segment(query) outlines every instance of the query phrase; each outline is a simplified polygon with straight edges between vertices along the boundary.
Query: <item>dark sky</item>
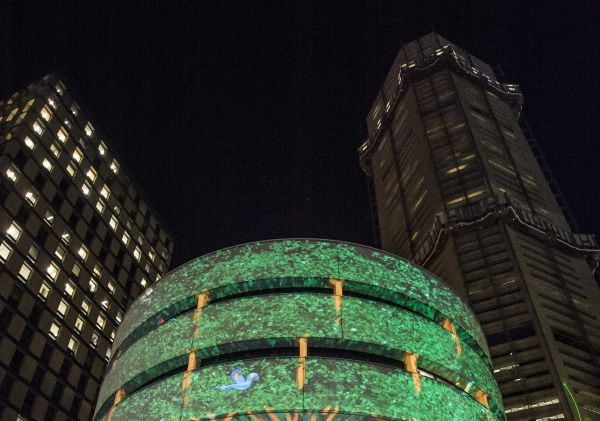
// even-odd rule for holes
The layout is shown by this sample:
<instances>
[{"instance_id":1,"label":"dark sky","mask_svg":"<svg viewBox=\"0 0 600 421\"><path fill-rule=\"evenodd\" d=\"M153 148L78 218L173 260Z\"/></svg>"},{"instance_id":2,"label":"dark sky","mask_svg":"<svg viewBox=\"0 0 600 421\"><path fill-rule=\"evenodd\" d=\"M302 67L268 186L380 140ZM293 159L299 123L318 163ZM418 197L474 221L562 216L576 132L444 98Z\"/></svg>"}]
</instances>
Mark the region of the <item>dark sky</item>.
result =
<instances>
[{"instance_id":1,"label":"dark sky","mask_svg":"<svg viewBox=\"0 0 600 421\"><path fill-rule=\"evenodd\" d=\"M218 248L254 240L293 236L331 238L373 244L365 178L359 167L356 149L364 134L361 124L402 42L428 33L433 29L487 62L503 67L507 82L520 83L525 96L524 112L583 232L599 234L599 170L596 163L600 147L597 128L600 117L599 6L594 2L535 2L477 1L470 2L286 1L184 1L140 2L80 1L33 2L20 0L1 2L0 19L2 38L0 93L3 98L52 71L58 71L120 160L141 186L175 239L175 265Z\"/></svg>"}]
</instances>

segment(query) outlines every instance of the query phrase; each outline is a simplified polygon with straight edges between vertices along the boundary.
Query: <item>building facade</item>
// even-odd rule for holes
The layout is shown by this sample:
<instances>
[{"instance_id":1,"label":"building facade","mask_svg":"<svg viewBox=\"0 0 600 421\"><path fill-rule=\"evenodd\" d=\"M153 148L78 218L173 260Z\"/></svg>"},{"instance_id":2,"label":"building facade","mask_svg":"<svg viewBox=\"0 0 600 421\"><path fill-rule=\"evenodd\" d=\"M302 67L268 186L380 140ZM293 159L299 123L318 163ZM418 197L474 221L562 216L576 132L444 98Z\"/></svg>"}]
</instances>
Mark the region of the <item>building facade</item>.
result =
<instances>
[{"instance_id":1,"label":"building facade","mask_svg":"<svg viewBox=\"0 0 600 421\"><path fill-rule=\"evenodd\" d=\"M534 142L525 136L520 119L522 96L518 86L500 83L490 66L437 34L432 33L402 46L367 118L368 138L359 148L361 164L371 183L382 248L422 265L444 279L469 302L483 327L509 420L598 419L600 415L600 293L592 274L600 254L592 236L574 233L535 153Z\"/></svg>"},{"instance_id":2,"label":"building facade","mask_svg":"<svg viewBox=\"0 0 600 421\"><path fill-rule=\"evenodd\" d=\"M62 82L54 76L48 76L0 104L0 420L90 420L117 328L129 303L168 270L173 246L170 238L96 129L84 115Z\"/></svg>"},{"instance_id":3,"label":"building facade","mask_svg":"<svg viewBox=\"0 0 600 421\"><path fill-rule=\"evenodd\" d=\"M101 388L95 420L110 421L142 419L150 421L216 419L311 420L417 419L430 421L469 420L505 420L484 337L473 313L454 291L435 276L398 257L365 246L324 240L288 239L245 244L202 256L165 275L132 304L119 328L114 345L115 352Z\"/></svg>"}]
</instances>

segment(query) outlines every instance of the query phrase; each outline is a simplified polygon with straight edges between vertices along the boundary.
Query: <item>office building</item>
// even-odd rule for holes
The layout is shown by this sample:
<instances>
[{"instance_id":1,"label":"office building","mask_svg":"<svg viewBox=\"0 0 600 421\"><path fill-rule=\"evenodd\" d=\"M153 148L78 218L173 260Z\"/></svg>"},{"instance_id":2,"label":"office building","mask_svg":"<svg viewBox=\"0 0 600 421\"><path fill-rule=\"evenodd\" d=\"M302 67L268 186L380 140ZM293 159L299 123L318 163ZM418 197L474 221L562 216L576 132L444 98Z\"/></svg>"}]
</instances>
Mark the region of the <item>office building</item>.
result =
<instances>
[{"instance_id":1,"label":"office building","mask_svg":"<svg viewBox=\"0 0 600 421\"><path fill-rule=\"evenodd\" d=\"M129 304L168 270L173 247L170 238L111 150L61 81L54 76L48 76L0 103L0 420L90 420L117 328Z\"/></svg>"},{"instance_id":2,"label":"office building","mask_svg":"<svg viewBox=\"0 0 600 421\"><path fill-rule=\"evenodd\" d=\"M600 292L592 274L600 254L592 236L574 232L557 191L541 161L535 141L523 127L520 115L523 99L518 86L499 82L491 66L436 34L432 33L402 46L367 117L368 137L359 149L361 164L370 181L382 248L424 266L445 280L471 305L481 324L486 337L507 415L509 420L600 419Z\"/></svg>"},{"instance_id":3,"label":"office building","mask_svg":"<svg viewBox=\"0 0 600 421\"><path fill-rule=\"evenodd\" d=\"M99 421L130 421L144 414L144 420L252 419L257 420L346 420L383 419L443 421L505 420L485 341L474 314L452 289L431 274L402 259L366 246L325 240L289 239L250 243L221 250L196 259L167 274L133 303L119 328L114 345L115 352L102 385L95 417Z\"/></svg>"}]
</instances>

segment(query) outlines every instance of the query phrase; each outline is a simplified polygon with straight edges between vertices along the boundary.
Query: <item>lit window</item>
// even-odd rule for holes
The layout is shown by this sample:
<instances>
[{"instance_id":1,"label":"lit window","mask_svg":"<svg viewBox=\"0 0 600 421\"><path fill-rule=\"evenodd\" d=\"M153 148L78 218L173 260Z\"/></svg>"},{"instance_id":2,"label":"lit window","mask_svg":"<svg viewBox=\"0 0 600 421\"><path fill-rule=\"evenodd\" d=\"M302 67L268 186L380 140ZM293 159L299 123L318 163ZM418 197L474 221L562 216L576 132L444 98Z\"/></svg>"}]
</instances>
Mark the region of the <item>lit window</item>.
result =
<instances>
[{"instance_id":1,"label":"lit window","mask_svg":"<svg viewBox=\"0 0 600 421\"><path fill-rule=\"evenodd\" d=\"M55 281L57 277L59 272L59 268L58 267L55 263L51 263L47 268L47 274L50 279L54 281Z\"/></svg>"},{"instance_id":2,"label":"lit window","mask_svg":"<svg viewBox=\"0 0 600 421\"><path fill-rule=\"evenodd\" d=\"M54 322L53 322L50 328L49 332L49 336L53 339L57 339L58 336L60 332L60 326L58 323Z\"/></svg>"},{"instance_id":3,"label":"lit window","mask_svg":"<svg viewBox=\"0 0 600 421\"><path fill-rule=\"evenodd\" d=\"M116 174L118 173L119 169L119 165L117 161L115 160L113 160L110 166L111 170Z\"/></svg>"},{"instance_id":4,"label":"lit window","mask_svg":"<svg viewBox=\"0 0 600 421\"><path fill-rule=\"evenodd\" d=\"M47 159L44 159L42 164L45 169L49 171L51 171L53 167L52 163Z\"/></svg>"},{"instance_id":5,"label":"lit window","mask_svg":"<svg viewBox=\"0 0 600 421\"><path fill-rule=\"evenodd\" d=\"M79 342L72 336L69 341L68 345L68 349L70 350L75 354L77 351L79 344Z\"/></svg>"},{"instance_id":6,"label":"lit window","mask_svg":"<svg viewBox=\"0 0 600 421\"><path fill-rule=\"evenodd\" d=\"M142 278L140 282L140 283L142 287L146 287L147 283L147 280L144 278Z\"/></svg>"},{"instance_id":7,"label":"lit window","mask_svg":"<svg viewBox=\"0 0 600 421\"><path fill-rule=\"evenodd\" d=\"M45 222L51 226L54 220L54 214L49 210L48 209L45 213L44 218Z\"/></svg>"},{"instance_id":8,"label":"lit window","mask_svg":"<svg viewBox=\"0 0 600 421\"><path fill-rule=\"evenodd\" d=\"M79 147L76 147L74 151L72 156L74 160L78 163L82 163L81 162L83 158L83 153Z\"/></svg>"},{"instance_id":9,"label":"lit window","mask_svg":"<svg viewBox=\"0 0 600 421\"><path fill-rule=\"evenodd\" d=\"M58 313L62 316L65 316L66 312L67 313L69 306L65 300L63 299L61 299L57 308Z\"/></svg>"},{"instance_id":10,"label":"lit window","mask_svg":"<svg viewBox=\"0 0 600 421\"><path fill-rule=\"evenodd\" d=\"M13 182L16 182L18 178L18 172L15 167L11 165L6 171L5 173L8 178Z\"/></svg>"},{"instance_id":11,"label":"lit window","mask_svg":"<svg viewBox=\"0 0 600 421\"><path fill-rule=\"evenodd\" d=\"M49 105L54 109L58 108L57 107L57 104L55 100L55 99L50 97L49 99L48 97L48 101L47 99Z\"/></svg>"},{"instance_id":12,"label":"lit window","mask_svg":"<svg viewBox=\"0 0 600 421\"><path fill-rule=\"evenodd\" d=\"M115 290L115 286L113 282L109 281L108 284L108 289L111 294L114 294Z\"/></svg>"},{"instance_id":13,"label":"lit window","mask_svg":"<svg viewBox=\"0 0 600 421\"><path fill-rule=\"evenodd\" d=\"M79 316L78 316L75 322L74 327L77 332L81 332L82 328L83 330L84 323L84 319Z\"/></svg>"},{"instance_id":14,"label":"lit window","mask_svg":"<svg viewBox=\"0 0 600 421\"><path fill-rule=\"evenodd\" d=\"M153 263L155 259L155 253L154 249L150 249L148 253L149 258Z\"/></svg>"},{"instance_id":15,"label":"lit window","mask_svg":"<svg viewBox=\"0 0 600 421\"><path fill-rule=\"evenodd\" d=\"M98 277L101 277L101 272L102 274L101 267L99 264L95 264L93 270L94 275Z\"/></svg>"},{"instance_id":16,"label":"lit window","mask_svg":"<svg viewBox=\"0 0 600 421\"><path fill-rule=\"evenodd\" d=\"M42 283L38 292L39 296L43 299L45 300L48 296L50 292L50 286L44 282L45 283Z\"/></svg>"},{"instance_id":17,"label":"lit window","mask_svg":"<svg viewBox=\"0 0 600 421\"><path fill-rule=\"evenodd\" d=\"M19 109L18 110L18 106L17 108L12 109L8 116L6 120L8 122L10 122L14 117L17 113Z\"/></svg>"},{"instance_id":18,"label":"lit window","mask_svg":"<svg viewBox=\"0 0 600 421\"><path fill-rule=\"evenodd\" d=\"M43 119L47 122L51 119L52 115L52 114L50 110L47 106L43 106L43 107L40 112L42 119Z\"/></svg>"},{"instance_id":19,"label":"lit window","mask_svg":"<svg viewBox=\"0 0 600 421\"><path fill-rule=\"evenodd\" d=\"M72 122L67 117L63 122L65 126L67 126L69 128L73 127L72 126Z\"/></svg>"},{"instance_id":20,"label":"lit window","mask_svg":"<svg viewBox=\"0 0 600 421\"><path fill-rule=\"evenodd\" d=\"M68 174L73 177L75 175L76 171L76 170L73 164L71 163L69 163L66 169Z\"/></svg>"},{"instance_id":21,"label":"lit window","mask_svg":"<svg viewBox=\"0 0 600 421\"><path fill-rule=\"evenodd\" d=\"M91 340L90 346L91 345L93 349L94 348L97 346L99 338L98 334L94 332L92 335Z\"/></svg>"},{"instance_id":22,"label":"lit window","mask_svg":"<svg viewBox=\"0 0 600 421\"><path fill-rule=\"evenodd\" d=\"M106 199L108 199L110 195L110 189L106 186L108 185L104 185L101 190L100 193L100 195Z\"/></svg>"},{"instance_id":23,"label":"lit window","mask_svg":"<svg viewBox=\"0 0 600 421\"><path fill-rule=\"evenodd\" d=\"M22 231L20 227L15 223L13 222L9 227L7 231L6 232L9 237L16 242L17 242L20 236Z\"/></svg>"},{"instance_id":24,"label":"lit window","mask_svg":"<svg viewBox=\"0 0 600 421\"><path fill-rule=\"evenodd\" d=\"M33 150L35 146L34 142L32 140L28 135L24 140L25 145L30 149Z\"/></svg>"},{"instance_id":25,"label":"lit window","mask_svg":"<svg viewBox=\"0 0 600 421\"><path fill-rule=\"evenodd\" d=\"M72 298L75 292L75 288L73 284L69 282L66 282L65 285L65 293Z\"/></svg>"},{"instance_id":26,"label":"lit window","mask_svg":"<svg viewBox=\"0 0 600 421\"><path fill-rule=\"evenodd\" d=\"M7 241L3 241L0 245L0 261L4 263L10 256L12 252L12 248L5 242Z\"/></svg>"},{"instance_id":27,"label":"lit window","mask_svg":"<svg viewBox=\"0 0 600 421\"><path fill-rule=\"evenodd\" d=\"M116 335L116 331L114 329L112 331L111 330L110 339L111 344L114 340Z\"/></svg>"},{"instance_id":28,"label":"lit window","mask_svg":"<svg viewBox=\"0 0 600 421\"><path fill-rule=\"evenodd\" d=\"M83 311L86 315L89 314L91 306L90 302L86 300L83 300L81 307Z\"/></svg>"},{"instance_id":29,"label":"lit window","mask_svg":"<svg viewBox=\"0 0 600 421\"><path fill-rule=\"evenodd\" d=\"M97 176L97 171L92 167L90 167L86 174L87 178L91 180L91 182L94 182L96 180Z\"/></svg>"},{"instance_id":30,"label":"lit window","mask_svg":"<svg viewBox=\"0 0 600 421\"><path fill-rule=\"evenodd\" d=\"M72 269L72 273L77 277L79 277L81 271L81 267L77 264L74 264Z\"/></svg>"},{"instance_id":31,"label":"lit window","mask_svg":"<svg viewBox=\"0 0 600 421\"><path fill-rule=\"evenodd\" d=\"M74 103L71 107L70 109L71 113L75 116L77 116L79 112L78 106Z\"/></svg>"},{"instance_id":32,"label":"lit window","mask_svg":"<svg viewBox=\"0 0 600 421\"><path fill-rule=\"evenodd\" d=\"M104 309L108 309L109 305L109 301L107 297L105 295L101 301L101 305Z\"/></svg>"},{"instance_id":33,"label":"lit window","mask_svg":"<svg viewBox=\"0 0 600 421\"><path fill-rule=\"evenodd\" d=\"M88 255L88 251L86 247L82 245L78 251L78 255L81 259L86 260Z\"/></svg>"},{"instance_id":34,"label":"lit window","mask_svg":"<svg viewBox=\"0 0 600 421\"><path fill-rule=\"evenodd\" d=\"M134 258L139 262L141 255L141 251L139 247L137 245L134 250Z\"/></svg>"},{"instance_id":35,"label":"lit window","mask_svg":"<svg viewBox=\"0 0 600 421\"><path fill-rule=\"evenodd\" d=\"M446 171L447 173L448 174L452 174L462 170L466 167L466 164L462 164L460 165L452 168Z\"/></svg>"},{"instance_id":36,"label":"lit window","mask_svg":"<svg viewBox=\"0 0 600 421\"><path fill-rule=\"evenodd\" d=\"M113 215L110 220L109 223L109 225L113 231L116 231L118 224L117 218Z\"/></svg>"},{"instance_id":37,"label":"lit window","mask_svg":"<svg viewBox=\"0 0 600 421\"><path fill-rule=\"evenodd\" d=\"M130 236L127 232L123 232L122 241L125 245L129 245L128 244L130 240Z\"/></svg>"},{"instance_id":38,"label":"lit window","mask_svg":"<svg viewBox=\"0 0 600 421\"><path fill-rule=\"evenodd\" d=\"M84 130L87 136L90 137L92 136L94 129L90 122L88 122Z\"/></svg>"},{"instance_id":39,"label":"lit window","mask_svg":"<svg viewBox=\"0 0 600 421\"><path fill-rule=\"evenodd\" d=\"M107 361L111 359L110 358L112 354L112 352L110 348L107 348L105 355L105 358Z\"/></svg>"},{"instance_id":40,"label":"lit window","mask_svg":"<svg viewBox=\"0 0 600 421\"><path fill-rule=\"evenodd\" d=\"M101 214L102 214L105 208L105 205L103 201L102 200L98 200L96 204L96 210Z\"/></svg>"},{"instance_id":41,"label":"lit window","mask_svg":"<svg viewBox=\"0 0 600 421\"><path fill-rule=\"evenodd\" d=\"M81 187L83 194L87 196L88 195L90 191L90 187L88 183L86 181Z\"/></svg>"},{"instance_id":42,"label":"lit window","mask_svg":"<svg viewBox=\"0 0 600 421\"><path fill-rule=\"evenodd\" d=\"M107 148L103 141L101 141L99 146L98 147L99 154L102 156L104 156L106 152Z\"/></svg>"},{"instance_id":43,"label":"lit window","mask_svg":"<svg viewBox=\"0 0 600 421\"><path fill-rule=\"evenodd\" d=\"M33 207L36 203L38 198L38 196L35 192L29 191L25 193L25 198Z\"/></svg>"},{"instance_id":44,"label":"lit window","mask_svg":"<svg viewBox=\"0 0 600 421\"><path fill-rule=\"evenodd\" d=\"M122 312L120 311L118 311L116 317L117 324L118 322L119 324L122 320Z\"/></svg>"},{"instance_id":45,"label":"lit window","mask_svg":"<svg viewBox=\"0 0 600 421\"><path fill-rule=\"evenodd\" d=\"M115 205L113 209L114 209L114 211L118 216L120 213L120 207L117 205Z\"/></svg>"},{"instance_id":46,"label":"lit window","mask_svg":"<svg viewBox=\"0 0 600 421\"><path fill-rule=\"evenodd\" d=\"M68 132L63 128L65 127L60 127L57 133L57 136L59 140L63 143L65 143L68 138Z\"/></svg>"},{"instance_id":47,"label":"lit window","mask_svg":"<svg viewBox=\"0 0 600 421\"><path fill-rule=\"evenodd\" d=\"M38 121L35 121L33 125L33 131L39 136L41 136L42 135L44 130L43 127L42 123Z\"/></svg>"},{"instance_id":48,"label":"lit window","mask_svg":"<svg viewBox=\"0 0 600 421\"><path fill-rule=\"evenodd\" d=\"M58 81L55 86L55 88L56 92L60 95L62 95L64 91L64 85L60 82L62 81Z\"/></svg>"},{"instance_id":49,"label":"lit window","mask_svg":"<svg viewBox=\"0 0 600 421\"><path fill-rule=\"evenodd\" d=\"M56 145L54 144L53 143L50 147L50 149L53 155L57 158L60 156L60 151Z\"/></svg>"},{"instance_id":50,"label":"lit window","mask_svg":"<svg viewBox=\"0 0 600 421\"><path fill-rule=\"evenodd\" d=\"M35 263L35 262L37 259L39 254L39 250L37 246L33 245L31 245L28 252L27 257L31 262Z\"/></svg>"},{"instance_id":51,"label":"lit window","mask_svg":"<svg viewBox=\"0 0 600 421\"><path fill-rule=\"evenodd\" d=\"M19 275L22 280L27 281L30 277L32 272L32 268L26 263L23 263L19 271Z\"/></svg>"},{"instance_id":52,"label":"lit window","mask_svg":"<svg viewBox=\"0 0 600 421\"><path fill-rule=\"evenodd\" d=\"M97 290L98 285L96 281L90 278L88 285L89 285L89 291L93 293Z\"/></svg>"},{"instance_id":53,"label":"lit window","mask_svg":"<svg viewBox=\"0 0 600 421\"><path fill-rule=\"evenodd\" d=\"M67 232L66 232L61 235L61 237L62 241L66 244L68 244L70 242L71 234Z\"/></svg>"},{"instance_id":54,"label":"lit window","mask_svg":"<svg viewBox=\"0 0 600 421\"><path fill-rule=\"evenodd\" d=\"M54 253L57 258L61 261L63 261L66 254L66 251L62 246L58 245Z\"/></svg>"},{"instance_id":55,"label":"lit window","mask_svg":"<svg viewBox=\"0 0 600 421\"><path fill-rule=\"evenodd\" d=\"M106 318L102 314L98 314L97 321L96 320L96 325L101 331L104 327L106 322Z\"/></svg>"}]
</instances>

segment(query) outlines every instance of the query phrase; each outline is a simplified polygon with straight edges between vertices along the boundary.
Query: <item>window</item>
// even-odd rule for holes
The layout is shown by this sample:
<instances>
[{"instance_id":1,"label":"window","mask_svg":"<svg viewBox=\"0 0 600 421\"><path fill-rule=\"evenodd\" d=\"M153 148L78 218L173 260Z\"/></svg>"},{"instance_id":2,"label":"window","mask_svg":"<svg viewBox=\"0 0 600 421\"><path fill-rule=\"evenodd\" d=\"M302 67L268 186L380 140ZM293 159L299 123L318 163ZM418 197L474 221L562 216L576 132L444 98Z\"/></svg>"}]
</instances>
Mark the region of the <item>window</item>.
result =
<instances>
[{"instance_id":1,"label":"window","mask_svg":"<svg viewBox=\"0 0 600 421\"><path fill-rule=\"evenodd\" d=\"M77 264L74 264L72 269L72 273L77 277L79 276L81 271L81 267Z\"/></svg>"},{"instance_id":2,"label":"window","mask_svg":"<svg viewBox=\"0 0 600 421\"><path fill-rule=\"evenodd\" d=\"M23 281L27 281L30 277L32 272L32 268L28 264L24 262L21 267L19 271L19 276Z\"/></svg>"},{"instance_id":3,"label":"window","mask_svg":"<svg viewBox=\"0 0 600 421\"><path fill-rule=\"evenodd\" d=\"M72 335L70 339L69 338L68 349L74 353L74 355L77 351L79 344L79 343Z\"/></svg>"},{"instance_id":4,"label":"window","mask_svg":"<svg viewBox=\"0 0 600 421\"><path fill-rule=\"evenodd\" d=\"M94 275L99 278L101 277L102 269L101 271L101 266L99 264L95 264L93 270Z\"/></svg>"},{"instance_id":5,"label":"window","mask_svg":"<svg viewBox=\"0 0 600 421\"><path fill-rule=\"evenodd\" d=\"M90 279L88 284L89 286L89 291L93 293L96 292L98 285L96 281L91 278Z\"/></svg>"},{"instance_id":6,"label":"window","mask_svg":"<svg viewBox=\"0 0 600 421\"><path fill-rule=\"evenodd\" d=\"M113 231L116 231L118 224L117 218L113 215L112 214L110 221L109 220L109 225Z\"/></svg>"},{"instance_id":7,"label":"window","mask_svg":"<svg viewBox=\"0 0 600 421\"><path fill-rule=\"evenodd\" d=\"M116 317L117 324L118 322L119 324L122 320L122 312L120 311L118 311Z\"/></svg>"},{"instance_id":8,"label":"window","mask_svg":"<svg viewBox=\"0 0 600 421\"><path fill-rule=\"evenodd\" d=\"M51 162L47 159L44 159L42 163L42 166L48 171L52 171L53 166Z\"/></svg>"},{"instance_id":9,"label":"window","mask_svg":"<svg viewBox=\"0 0 600 421\"><path fill-rule=\"evenodd\" d=\"M141 251L139 247L137 245L134 250L134 257L139 263L141 255Z\"/></svg>"},{"instance_id":10,"label":"window","mask_svg":"<svg viewBox=\"0 0 600 421\"><path fill-rule=\"evenodd\" d=\"M88 255L88 251L86 247L82 245L78 251L78 253L77 253L80 258L85 261L86 260Z\"/></svg>"},{"instance_id":11,"label":"window","mask_svg":"<svg viewBox=\"0 0 600 421\"><path fill-rule=\"evenodd\" d=\"M91 305L89 301L85 300L83 300L81 306L82 310L86 315L89 314L91 307Z\"/></svg>"},{"instance_id":12,"label":"window","mask_svg":"<svg viewBox=\"0 0 600 421\"><path fill-rule=\"evenodd\" d=\"M8 178L13 182L15 182L17 181L19 172L18 171L12 164L6 171L5 173Z\"/></svg>"},{"instance_id":13,"label":"window","mask_svg":"<svg viewBox=\"0 0 600 421\"><path fill-rule=\"evenodd\" d=\"M84 130L87 136L90 137L92 136L94 129L91 123L89 122L88 122Z\"/></svg>"},{"instance_id":14,"label":"window","mask_svg":"<svg viewBox=\"0 0 600 421\"><path fill-rule=\"evenodd\" d=\"M110 342L112 343L114 340L116 336L116 330L113 329L111 332L110 337Z\"/></svg>"},{"instance_id":15,"label":"window","mask_svg":"<svg viewBox=\"0 0 600 421\"><path fill-rule=\"evenodd\" d=\"M124 230L122 238L122 242L127 246L130 240L130 235L125 231Z\"/></svg>"},{"instance_id":16,"label":"window","mask_svg":"<svg viewBox=\"0 0 600 421\"><path fill-rule=\"evenodd\" d=\"M96 180L97 176L97 171L92 167L90 167L87 172L86 174L87 178L91 180L92 183Z\"/></svg>"},{"instance_id":17,"label":"window","mask_svg":"<svg viewBox=\"0 0 600 421\"><path fill-rule=\"evenodd\" d=\"M42 135L44 130L43 128L43 124L38 120L33 124L33 131L39 136L41 136Z\"/></svg>"},{"instance_id":18,"label":"window","mask_svg":"<svg viewBox=\"0 0 600 421\"><path fill-rule=\"evenodd\" d=\"M79 108L78 108L77 104L73 103L73 104L70 109L71 113L75 116L77 116L79 112Z\"/></svg>"},{"instance_id":19,"label":"window","mask_svg":"<svg viewBox=\"0 0 600 421\"><path fill-rule=\"evenodd\" d=\"M109 200L108 199L110 195L110 191L106 184L104 185L101 190L99 194L107 200Z\"/></svg>"},{"instance_id":20,"label":"window","mask_svg":"<svg viewBox=\"0 0 600 421\"><path fill-rule=\"evenodd\" d=\"M102 314L98 314L96 322L96 325L101 331L104 327L106 322L106 318Z\"/></svg>"},{"instance_id":21,"label":"window","mask_svg":"<svg viewBox=\"0 0 600 421\"><path fill-rule=\"evenodd\" d=\"M57 258L61 261L63 261L66 254L66 250L60 245L58 245L54 253Z\"/></svg>"},{"instance_id":22,"label":"window","mask_svg":"<svg viewBox=\"0 0 600 421\"><path fill-rule=\"evenodd\" d=\"M155 253L154 249L151 248L148 252L148 256L151 261L154 262L155 258Z\"/></svg>"},{"instance_id":23,"label":"window","mask_svg":"<svg viewBox=\"0 0 600 421\"><path fill-rule=\"evenodd\" d=\"M65 143L68 138L68 133L65 129L64 127L60 127L57 133L57 137L61 143Z\"/></svg>"},{"instance_id":24,"label":"window","mask_svg":"<svg viewBox=\"0 0 600 421\"><path fill-rule=\"evenodd\" d=\"M60 331L60 326L57 322L53 321L49 331L49 335L51 338L56 340L58 338Z\"/></svg>"},{"instance_id":25,"label":"window","mask_svg":"<svg viewBox=\"0 0 600 421\"><path fill-rule=\"evenodd\" d=\"M33 150L35 146L34 142L33 142L29 136L26 136L24 140L25 145L31 150Z\"/></svg>"},{"instance_id":26,"label":"window","mask_svg":"<svg viewBox=\"0 0 600 421\"><path fill-rule=\"evenodd\" d=\"M58 267L55 263L51 263L47 268L47 274L50 279L54 281L56 280L59 272L59 268Z\"/></svg>"},{"instance_id":27,"label":"window","mask_svg":"<svg viewBox=\"0 0 600 421\"><path fill-rule=\"evenodd\" d=\"M83 158L83 153L79 147L76 147L74 151L72 156L74 160L78 163L82 163L81 162Z\"/></svg>"},{"instance_id":28,"label":"window","mask_svg":"<svg viewBox=\"0 0 600 421\"><path fill-rule=\"evenodd\" d=\"M62 241L66 244L68 244L70 242L71 234L67 232L66 232L61 235L61 237Z\"/></svg>"},{"instance_id":29,"label":"window","mask_svg":"<svg viewBox=\"0 0 600 421\"><path fill-rule=\"evenodd\" d=\"M54 220L54 216L53 213L49 210L48 209L45 213L44 218L45 222L49 225L53 225L52 224Z\"/></svg>"},{"instance_id":30,"label":"window","mask_svg":"<svg viewBox=\"0 0 600 421\"><path fill-rule=\"evenodd\" d=\"M20 236L22 231L20 227L15 223L13 222L9 227L6 233L14 242L17 242Z\"/></svg>"},{"instance_id":31,"label":"window","mask_svg":"<svg viewBox=\"0 0 600 421\"><path fill-rule=\"evenodd\" d=\"M99 338L98 334L95 331L92 335L91 339L91 343L90 344L92 348L95 348L97 346Z\"/></svg>"},{"instance_id":32,"label":"window","mask_svg":"<svg viewBox=\"0 0 600 421\"><path fill-rule=\"evenodd\" d=\"M109 281L108 284L108 289L111 294L114 294L115 290L115 286L113 282L111 281Z\"/></svg>"},{"instance_id":33,"label":"window","mask_svg":"<svg viewBox=\"0 0 600 421\"><path fill-rule=\"evenodd\" d=\"M57 308L58 313L62 316L65 316L66 312L67 313L69 306L67 302L63 299L61 299Z\"/></svg>"},{"instance_id":34,"label":"window","mask_svg":"<svg viewBox=\"0 0 600 421\"><path fill-rule=\"evenodd\" d=\"M40 113L41 117L47 122L51 119L52 115L50 108L44 105L41 110Z\"/></svg>"},{"instance_id":35,"label":"window","mask_svg":"<svg viewBox=\"0 0 600 421\"><path fill-rule=\"evenodd\" d=\"M25 199L33 206L35 205L38 199L38 194L32 191L27 191L25 194Z\"/></svg>"},{"instance_id":36,"label":"window","mask_svg":"<svg viewBox=\"0 0 600 421\"><path fill-rule=\"evenodd\" d=\"M74 327L77 332L81 332L81 329L82 331L84 325L84 321L82 317L78 316L76 319L74 326Z\"/></svg>"},{"instance_id":37,"label":"window","mask_svg":"<svg viewBox=\"0 0 600 421\"><path fill-rule=\"evenodd\" d=\"M53 108L51 109L55 109L57 108L57 104L55 99L51 97L47 99L48 104Z\"/></svg>"},{"instance_id":38,"label":"window","mask_svg":"<svg viewBox=\"0 0 600 421\"><path fill-rule=\"evenodd\" d=\"M142 287L146 287L147 283L147 280L144 278L142 278L140 282L142 286Z\"/></svg>"},{"instance_id":39,"label":"window","mask_svg":"<svg viewBox=\"0 0 600 421\"><path fill-rule=\"evenodd\" d=\"M104 142L102 141L101 141L99 146L98 147L98 151L101 156L104 156L106 152L107 148Z\"/></svg>"},{"instance_id":40,"label":"window","mask_svg":"<svg viewBox=\"0 0 600 421\"><path fill-rule=\"evenodd\" d=\"M56 145L54 144L53 143L50 147L51 152L57 159L60 155L60 151Z\"/></svg>"},{"instance_id":41,"label":"window","mask_svg":"<svg viewBox=\"0 0 600 421\"><path fill-rule=\"evenodd\" d=\"M44 300L47 298L50 292L50 286L44 282L43 282L40 287L39 292L38 290L38 295Z\"/></svg>"},{"instance_id":42,"label":"window","mask_svg":"<svg viewBox=\"0 0 600 421\"><path fill-rule=\"evenodd\" d=\"M76 171L76 169L72 163L69 163L66 169L68 174L72 177L75 175Z\"/></svg>"},{"instance_id":43,"label":"window","mask_svg":"<svg viewBox=\"0 0 600 421\"><path fill-rule=\"evenodd\" d=\"M3 241L0 245L0 260L3 264L9 258L12 252L12 248L8 245L6 241Z\"/></svg>"},{"instance_id":44,"label":"window","mask_svg":"<svg viewBox=\"0 0 600 421\"><path fill-rule=\"evenodd\" d=\"M68 296L72 298L75 292L75 288L73 284L69 282L66 282L65 285L65 292Z\"/></svg>"},{"instance_id":45,"label":"window","mask_svg":"<svg viewBox=\"0 0 600 421\"><path fill-rule=\"evenodd\" d=\"M55 88L56 92L60 95L62 95L64 91L64 85L60 82L62 81L58 81L55 86Z\"/></svg>"},{"instance_id":46,"label":"window","mask_svg":"<svg viewBox=\"0 0 600 421\"><path fill-rule=\"evenodd\" d=\"M96 207L96 210L101 214L102 214L105 208L105 205L103 201L102 200L98 200L95 207Z\"/></svg>"},{"instance_id":47,"label":"window","mask_svg":"<svg viewBox=\"0 0 600 421\"><path fill-rule=\"evenodd\" d=\"M105 358L107 361L111 359L110 358L112 354L110 347L109 349L108 347L105 354Z\"/></svg>"},{"instance_id":48,"label":"window","mask_svg":"<svg viewBox=\"0 0 600 421\"><path fill-rule=\"evenodd\" d=\"M119 215L120 213L120 207L117 205L115 205L113 209L114 209L115 214Z\"/></svg>"},{"instance_id":49,"label":"window","mask_svg":"<svg viewBox=\"0 0 600 421\"><path fill-rule=\"evenodd\" d=\"M91 188L89 184L86 181L81 187L83 194L87 196L89 193Z\"/></svg>"},{"instance_id":50,"label":"window","mask_svg":"<svg viewBox=\"0 0 600 421\"><path fill-rule=\"evenodd\" d=\"M109 301L107 297L105 296L104 296L101 301L101 305L104 309L108 309L109 305Z\"/></svg>"},{"instance_id":51,"label":"window","mask_svg":"<svg viewBox=\"0 0 600 421\"><path fill-rule=\"evenodd\" d=\"M110 166L111 170L116 174L118 173L119 169L119 165L117 161L113 159L113 160Z\"/></svg>"}]
</instances>

